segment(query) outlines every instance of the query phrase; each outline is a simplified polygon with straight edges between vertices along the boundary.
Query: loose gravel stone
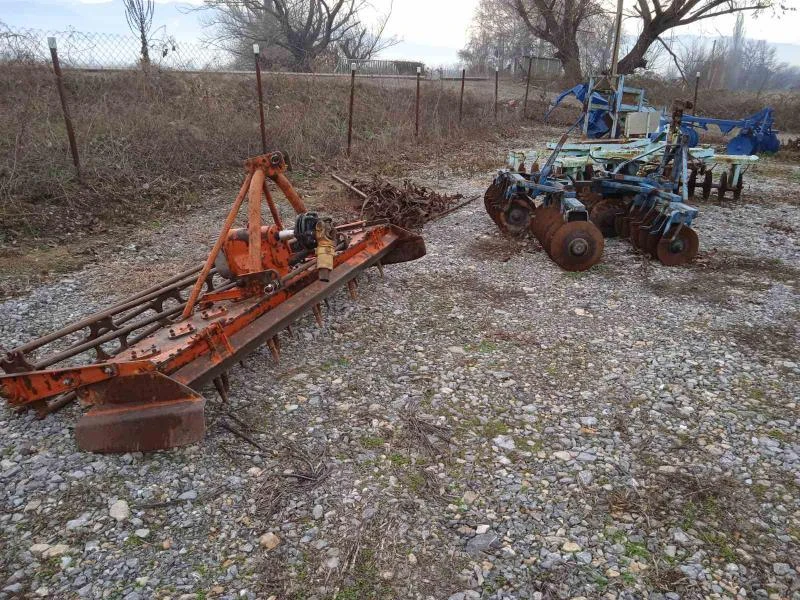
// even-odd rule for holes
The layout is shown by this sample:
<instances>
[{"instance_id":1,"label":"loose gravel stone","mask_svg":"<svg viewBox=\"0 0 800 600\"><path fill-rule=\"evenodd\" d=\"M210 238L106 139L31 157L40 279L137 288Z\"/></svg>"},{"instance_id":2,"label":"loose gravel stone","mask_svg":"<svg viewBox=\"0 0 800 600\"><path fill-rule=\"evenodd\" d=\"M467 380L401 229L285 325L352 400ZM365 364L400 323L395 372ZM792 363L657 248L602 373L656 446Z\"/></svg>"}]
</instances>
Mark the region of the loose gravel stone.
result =
<instances>
[{"instance_id":1,"label":"loose gravel stone","mask_svg":"<svg viewBox=\"0 0 800 600\"><path fill-rule=\"evenodd\" d=\"M674 600L689 598L795 598L800 587L800 453L798 293L800 282L800 216L795 205L772 199L800 197L800 177L770 182L769 169L794 169L776 158L746 174L742 201L724 206L702 202L696 225L702 248L696 265L670 269L645 259L623 240L608 238L602 262L585 273L565 273L555 266L535 239L502 237L479 201L424 227L428 256L410 263L386 266L384 279L373 269L361 274L355 301L344 291L330 297L321 329L309 314L280 336L282 355L278 365L262 347L232 369L228 405L219 405L212 387L206 388L208 433L199 444L166 452L92 456L77 449L72 431L81 409L76 404L42 420L0 406L0 597L107 598L354 598L363 597L509 600L591 598ZM202 209L135 233L122 246L99 250L100 262L0 303L0 345L12 348L199 261L213 241L230 201L227 193L203 202ZM557 137L559 130L538 125L522 129L525 139L489 143L438 159L436 168L416 167L415 179L468 195L482 194L507 147ZM244 428L256 445L231 434L222 423ZM775 231L772 221L787 224L792 231Z\"/></svg>"}]
</instances>

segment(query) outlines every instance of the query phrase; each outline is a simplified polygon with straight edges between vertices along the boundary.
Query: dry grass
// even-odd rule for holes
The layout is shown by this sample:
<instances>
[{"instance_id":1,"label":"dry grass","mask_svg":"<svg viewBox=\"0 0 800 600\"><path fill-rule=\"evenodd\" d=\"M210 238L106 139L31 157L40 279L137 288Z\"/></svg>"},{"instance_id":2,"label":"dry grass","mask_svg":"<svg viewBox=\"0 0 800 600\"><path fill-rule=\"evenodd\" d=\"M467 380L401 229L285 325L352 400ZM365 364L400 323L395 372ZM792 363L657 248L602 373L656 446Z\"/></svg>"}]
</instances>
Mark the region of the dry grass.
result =
<instances>
[{"instance_id":1,"label":"dry grass","mask_svg":"<svg viewBox=\"0 0 800 600\"><path fill-rule=\"evenodd\" d=\"M255 84L250 76L161 72L92 73L67 71L65 81L84 172L84 186L75 179L52 73L44 66L33 64L3 64L0 73L0 245L70 235L81 236L107 223L123 226L137 224L151 212L173 213L200 202L201 193L216 187L234 187L243 159L261 152ZM356 164L379 168L423 156L427 159L470 138L488 137L494 129L491 103L478 94L466 94L464 121L458 122L458 92L434 82L422 86L420 142L414 139L414 82L391 80L358 80L355 107L353 161L346 161L348 80L303 78L269 75L264 81L268 147L289 152L298 179L310 172Z\"/></svg>"}]
</instances>

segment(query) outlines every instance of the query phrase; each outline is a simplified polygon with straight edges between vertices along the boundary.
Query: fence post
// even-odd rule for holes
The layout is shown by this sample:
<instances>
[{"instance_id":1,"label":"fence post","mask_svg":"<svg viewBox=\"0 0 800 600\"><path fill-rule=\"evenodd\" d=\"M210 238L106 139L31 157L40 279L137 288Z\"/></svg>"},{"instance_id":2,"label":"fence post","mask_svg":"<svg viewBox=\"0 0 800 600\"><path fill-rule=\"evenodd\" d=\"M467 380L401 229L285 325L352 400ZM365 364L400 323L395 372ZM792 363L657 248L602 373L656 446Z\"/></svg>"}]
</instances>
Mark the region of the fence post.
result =
<instances>
[{"instance_id":1,"label":"fence post","mask_svg":"<svg viewBox=\"0 0 800 600\"><path fill-rule=\"evenodd\" d=\"M698 91L701 77L701 73L698 71L696 74L693 105L693 113L691 114L698 115L697 109Z\"/></svg>"},{"instance_id":2,"label":"fence post","mask_svg":"<svg viewBox=\"0 0 800 600\"><path fill-rule=\"evenodd\" d=\"M494 118L497 122L498 112L498 106L499 84L499 67L496 67L495 72L495 83L494 106Z\"/></svg>"},{"instance_id":3,"label":"fence post","mask_svg":"<svg viewBox=\"0 0 800 600\"><path fill-rule=\"evenodd\" d=\"M462 71L459 107L459 123L461 123L463 115L463 104L465 84L465 76L466 70L464 67Z\"/></svg>"},{"instance_id":4,"label":"fence post","mask_svg":"<svg viewBox=\"0 0 800 600\"><path fill-rule=\"evenodd\" d=\"M56 82L57 88L59 95L71 153L77 176L78 181L82 183L82 175L77 145L72 122L67 103L65 91L63 83L63 78L57 51L57 43L55 37L48 37L48 41Z\"/></svg>"},{"instance_id":5,"label":"fence post","mask_svg":"<svg viewBox=\"0 0 800 600\"><path fill-rule=\"evenodd\" d=\"M263 102L263 97L261 73L259 56L260 56L259 44L253 44L253 50L254 54L256 75L258 92L259 114L260 118L260 129L262 145L262 153L266 155L267 151L266 141L265 120Z\"/></svg>"},{"instance_id":6,"label":"fence post","mask_svg":"<svg viewBox=\"0 0 800 600\"><path fill-rule=\"evenodd\" d=\"M529 93L529 89L531 80L532 68L533 54L529 58L529 64L527 74L526 86L524 98L523 109L523 119L526 118L527 112L527 108Z\"/></svg>"},{"instance_id":7,"label":"fence post","mask_svg":"<svg viewBox=\"0 0 800 600\"><path fill-rule=\"evenodd\" d=\"M416 90L415 113L415 140L419 141L418 140L419 134L419 119L420 97L420 87L421 67L418 66L416 69Z\"/></svg>"},{"instance_id":8,"label":"fence post","mask_svg":"<svg viewBox=\"0 0 800 600\"><path fill-rule=\"evenodd\" d=\"M351 68L350 95L349 101L348 122L347 154L348 158L351 153L352 133L354 102L356 67L357 68L356 63L351 63L350 70Z\"/></svg>"}]
</instances>

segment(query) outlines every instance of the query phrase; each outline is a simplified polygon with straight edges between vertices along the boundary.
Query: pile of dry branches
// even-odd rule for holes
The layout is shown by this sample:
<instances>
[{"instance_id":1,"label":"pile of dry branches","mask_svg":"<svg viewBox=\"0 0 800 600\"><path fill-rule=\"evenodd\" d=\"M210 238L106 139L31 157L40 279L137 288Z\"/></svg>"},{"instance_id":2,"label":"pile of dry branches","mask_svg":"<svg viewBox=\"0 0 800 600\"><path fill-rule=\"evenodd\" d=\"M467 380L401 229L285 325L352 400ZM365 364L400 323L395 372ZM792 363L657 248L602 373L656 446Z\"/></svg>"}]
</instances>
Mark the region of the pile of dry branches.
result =
<instances>
[{"instance_id":1,"label":"pile of dry branches","mask_svg":"<svg viewBox=\"0 0 800 600\"><path fill-rule=\"evenodd\" d=\"M352 186L366 195L361 208L365 219L385 218L395 225L410 229L420 228L424 223L449 209L459 200L464 197L460 194L448 195L439 193L406 180L399 187L386 180L376 176L371 180L352 180Z\"/></svg>"}]
</instances>

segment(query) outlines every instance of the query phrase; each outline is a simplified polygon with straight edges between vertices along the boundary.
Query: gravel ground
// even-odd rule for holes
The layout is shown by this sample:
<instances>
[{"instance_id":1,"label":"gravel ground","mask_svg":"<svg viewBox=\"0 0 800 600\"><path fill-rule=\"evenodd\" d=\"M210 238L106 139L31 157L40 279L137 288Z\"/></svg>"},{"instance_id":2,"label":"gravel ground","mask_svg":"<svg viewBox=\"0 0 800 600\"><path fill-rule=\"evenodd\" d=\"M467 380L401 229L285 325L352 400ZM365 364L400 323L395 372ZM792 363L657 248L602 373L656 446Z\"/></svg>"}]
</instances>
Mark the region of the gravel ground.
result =
<instances>
[{"instance_id":1,"label":"gravel ground","mask_svg":"<svg viewBox=\"0 0 800 600\"><path fill-rule=\"evenodd\" d=\"M756 192L768 179L758 174L750 178L743 204L731 207L702 204L697 226L703 254L694 266L672 270L644 260L622 241L608 239L603 262L583 274L562 273L534 242L502 239L478 202L425 227L428 257L362 276L357 301L340 292L332 298L322 330L307 316L282 341L283 361L276 366L263 348L231 372L233 387L229 408L209 404L209 431L203 443L165 453L104 456L78 453L72 435L77 407L41 421L0 408L0 597L91 598L451 598L800 598L800 470L797 300L800 277L800 220L796 206ZM110 288L121 294L198 259L213 235L230 199L221 199L177 225L142 230L118 247L99 249L99 263L0 304L0 339L9 347L108 303ZM432 172L418 175L467 195L482 193L491 175ZM800 192L796 167L779 165L786 199ZM252 443L231 434L226 425L247 430Z\"/></svg>"}]
</instances>

